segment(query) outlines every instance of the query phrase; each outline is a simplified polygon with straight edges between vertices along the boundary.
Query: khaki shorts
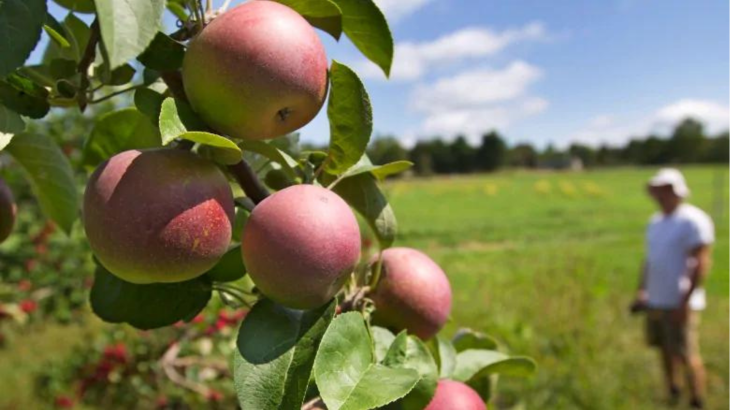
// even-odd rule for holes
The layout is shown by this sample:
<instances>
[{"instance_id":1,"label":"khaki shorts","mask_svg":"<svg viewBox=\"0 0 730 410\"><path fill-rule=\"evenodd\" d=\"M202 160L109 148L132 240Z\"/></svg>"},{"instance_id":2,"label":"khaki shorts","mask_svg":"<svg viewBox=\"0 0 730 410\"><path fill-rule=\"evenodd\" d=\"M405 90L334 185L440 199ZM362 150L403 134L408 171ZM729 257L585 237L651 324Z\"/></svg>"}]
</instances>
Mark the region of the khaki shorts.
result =
<instances>
[{"instance_id":1,"label":"khaki shorts","mask_svg":"<svg viewBox=\"0 0 730 410\"><path fill-rule=\"evenodd\" d=\"M681 355L685 357L690 357L699 354L699 340L698 335L699 313L695 311L689 311L687 321L684 325L677 324L671 317L672 311L663 309L648 309L647 314L646 331L647 341L650 346L661 347L665 348L672 353Z\"/></svg>"}]
</instances>

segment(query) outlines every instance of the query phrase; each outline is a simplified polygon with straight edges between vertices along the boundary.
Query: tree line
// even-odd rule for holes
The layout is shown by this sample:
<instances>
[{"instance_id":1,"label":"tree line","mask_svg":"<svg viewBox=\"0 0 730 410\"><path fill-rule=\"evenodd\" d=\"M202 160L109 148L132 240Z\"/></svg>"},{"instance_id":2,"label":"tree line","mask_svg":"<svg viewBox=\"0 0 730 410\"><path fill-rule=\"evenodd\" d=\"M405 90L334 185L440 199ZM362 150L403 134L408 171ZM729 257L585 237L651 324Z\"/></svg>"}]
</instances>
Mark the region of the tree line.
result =
<instances>
[{"instance_id":1,"label":"tree line","mask_svg":"<svg viewBox=\"0 0 730 410\"><path fill-rule=\"evenodd\" d=\"M632 139L622 147L603 145L595 147L575 142L565 149L557 149L552 144L541 150L529 143L507 144L503 136L496 131L491 131L483 135L479 146L472 146L463 135L450 142L439 137L419 142L410 149L403 147L395 136L384 136L373 139L367 151L373 163L383 164L398 160L411 160L414 164L414 172L419 175L488 172L507 167L532 168L567 168L576 166L591 167L629 165L650 165L696 163L728 163L728 131L715 135L708 135L699 121L689 118L678 124L668 136L652 135Z\"/></svg>"}]
</instances>

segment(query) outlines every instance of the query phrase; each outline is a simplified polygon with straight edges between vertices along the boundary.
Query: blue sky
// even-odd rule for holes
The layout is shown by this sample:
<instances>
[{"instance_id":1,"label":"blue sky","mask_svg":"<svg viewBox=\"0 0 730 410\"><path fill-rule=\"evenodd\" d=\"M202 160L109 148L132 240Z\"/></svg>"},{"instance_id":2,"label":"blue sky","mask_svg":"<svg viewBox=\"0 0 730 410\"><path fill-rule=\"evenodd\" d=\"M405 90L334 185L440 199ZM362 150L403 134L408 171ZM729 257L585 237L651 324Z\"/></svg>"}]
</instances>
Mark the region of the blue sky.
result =
<instances>
[{"instance_id":1,"label":"blue sky","mask_svg":"<svg viewBox=\"0 0 730 410\"><path fill-rule=\"evenodd\" d=\"M574 140L595 145L601 143L620 144L632 136L653 132L666 133L677 121L689 114L703 120L711 132L727 129L730 63L728 33L729 2L721 0L586 0L582 1L542 0L376 0L390 21L396 44L395 62L390 81L365 60L345 37L338 43L325 34L320 35L331 58L352 66L363 78L373 103L375 135L393 134L407 145L438 135L449 139L462 133L477 143L481 134L491 129L498 129L511 143L526 141L543 147L549 142L563 147ZM303 141L327 143L329 132L325 109L314 121L301 130ZM167 15L166 23L170 28L175 21Z\"/></svg>"}]
</instances>

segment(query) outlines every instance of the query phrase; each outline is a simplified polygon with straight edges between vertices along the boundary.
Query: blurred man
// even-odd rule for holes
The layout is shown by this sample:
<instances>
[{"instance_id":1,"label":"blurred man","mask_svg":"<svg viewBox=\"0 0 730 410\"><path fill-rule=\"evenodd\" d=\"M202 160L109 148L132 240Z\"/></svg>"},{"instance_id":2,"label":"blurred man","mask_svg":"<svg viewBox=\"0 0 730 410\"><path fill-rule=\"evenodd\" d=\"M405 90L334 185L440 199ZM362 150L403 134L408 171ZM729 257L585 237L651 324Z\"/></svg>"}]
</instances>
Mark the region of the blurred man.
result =
<instances>
[{"instance_id":1,"label":"blurred man","mask_svg":"<svg viewBox=\"0 0 730 410\"><path fill-rule=\"evenodd\" d=\"M698 208L683 201L690 194L684 178L678 170L666 168L659 171L648 183L648 191L661 210L651 217L646 233L647 256L643 268L641 281L632 310L647 310L647 339L649 344L660 350L670 401L675 403L679 400L681 368L685 368L690 392L690 404L692 408L703 408L705 373L699 351L697 328L700 311L705 308L705 293L702 285L710 264L710 246L714 240L714 226L708 215Z\"/></svg>"}]
</instances>

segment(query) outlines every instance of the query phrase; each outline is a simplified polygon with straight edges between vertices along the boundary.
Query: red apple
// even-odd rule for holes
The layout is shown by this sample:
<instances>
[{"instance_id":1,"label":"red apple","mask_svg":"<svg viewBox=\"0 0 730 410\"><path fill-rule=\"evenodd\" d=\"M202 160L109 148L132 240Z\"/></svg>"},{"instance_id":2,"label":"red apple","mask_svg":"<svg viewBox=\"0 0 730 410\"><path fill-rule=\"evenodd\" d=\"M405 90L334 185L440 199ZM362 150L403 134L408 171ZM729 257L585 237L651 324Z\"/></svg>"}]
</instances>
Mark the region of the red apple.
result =
<instances>
[{"instance_id":1,"label":"red apple","mask_svg":"<svg viewBox=\"0 0 730 410\"><path fill-rule=\"evenodd\" d=\"M249 1L230 10L215 19L191 41L183 62L183 83L190 104L200 117L215 130L239 139L271 139L286 134L300 128L312 120L322 107L327 91L327 60L323 45L311 25L295 11L274 1Z\"/></svg>"}]
</instances>

